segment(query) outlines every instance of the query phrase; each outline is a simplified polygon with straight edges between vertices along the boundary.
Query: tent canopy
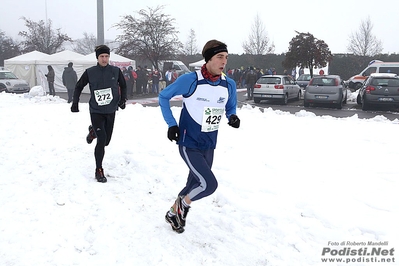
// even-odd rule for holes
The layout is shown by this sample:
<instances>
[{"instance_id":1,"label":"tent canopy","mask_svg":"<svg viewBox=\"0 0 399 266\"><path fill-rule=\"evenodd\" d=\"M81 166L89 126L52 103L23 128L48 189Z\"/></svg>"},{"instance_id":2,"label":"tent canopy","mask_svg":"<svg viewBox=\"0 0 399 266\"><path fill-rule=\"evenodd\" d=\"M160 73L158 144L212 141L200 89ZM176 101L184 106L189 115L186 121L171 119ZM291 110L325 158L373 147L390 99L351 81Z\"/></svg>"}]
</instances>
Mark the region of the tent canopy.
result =
<instances>
[{"instance_id":1,"label":"tent canopy","mask_svg":"<svg viewBox=\"0 0 399 266\"><path fill-rule=\"evenodd\" d=\"M125 67L132 66L134 70L136 68L135 61L125 57L119 55L114 53L115 52L110 52L110 65L112 65L120 67ZM97 61L96 57L95 52L92 53L87 55L80 59L84 60L93 61L94 63L94 65Z\"/></svg>"},{"instance_id":2,"label":"tent canopy","mask_svg":"<svg viewBox=\"0 0 399 266\"><path fill-rule=\"evenodd\" d=\"M37 51L30 52L4 61L4 66L18 77L27 81L32 88L37 85L41 85L48 92L48 83L45 76L48 72L48 65L52 66L55 72L55 79L54 86L56 91L66 91L66 89L62 82L62 75L69 62L73 62L73 67L77 74L78 78L81 76L86 69L97 64L95 53L90 54L85 56L75 52L67 50L66 50L50 55ZM135 61L116 54L111 51L110 58L110 65L114 65L120 67L124 66L126 67L131 66L135 69ZM88 92L88 88L85 88L84 92Z\"/></svg>"},{"instance_id":3,"label":"tent canopy","mask_svg":"<svg viewBox=\"0 0 399 266\"><path fill-rule=\"evenodd\" d=\"M189 64L190 69L195 69L193 70L199 69L201 68L204 63L205 65L205 60L203 59L200 60Z\"/></svg>"},{"instance_id":4,"label":"tent canopy","mask_svg":"<svg viewBox=\"0 0 399 266\"><path fill-rule=\"evenodd\" d=\"M37 61L44 60L51 56L50 55L37 51L33 51L28 53L11 58L4 61L4 67L15 74L19 78L25 80L29 83L30 87L37 85L36 76L36 67Z\"/></svg>"}]
</instances>

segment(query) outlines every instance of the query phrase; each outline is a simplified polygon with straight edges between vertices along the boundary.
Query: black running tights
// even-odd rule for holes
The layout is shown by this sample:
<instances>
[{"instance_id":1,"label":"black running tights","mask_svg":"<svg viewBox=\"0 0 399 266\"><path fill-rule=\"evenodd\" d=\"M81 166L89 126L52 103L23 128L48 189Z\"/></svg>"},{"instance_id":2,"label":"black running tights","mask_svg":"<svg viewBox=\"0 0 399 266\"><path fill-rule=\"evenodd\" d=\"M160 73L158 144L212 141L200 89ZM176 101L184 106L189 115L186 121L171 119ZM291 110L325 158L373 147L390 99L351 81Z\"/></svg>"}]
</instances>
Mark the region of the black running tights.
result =
<instances>
[{"instance_id":1,"label":"black running tights","mask_svg":"<svg viewBox=\"0 0 399 266\"><path fill-rule=\"evenodd\" d=\"M110 142L112 135L114 125L115 117L115 113L107 114L91 113L91 120L93 128L97 137L97 143L95 148L94 153L96 164L96 168L102 168L102 163L104 156L105 152L105 148Z\"/></svg>"}]
</instances>

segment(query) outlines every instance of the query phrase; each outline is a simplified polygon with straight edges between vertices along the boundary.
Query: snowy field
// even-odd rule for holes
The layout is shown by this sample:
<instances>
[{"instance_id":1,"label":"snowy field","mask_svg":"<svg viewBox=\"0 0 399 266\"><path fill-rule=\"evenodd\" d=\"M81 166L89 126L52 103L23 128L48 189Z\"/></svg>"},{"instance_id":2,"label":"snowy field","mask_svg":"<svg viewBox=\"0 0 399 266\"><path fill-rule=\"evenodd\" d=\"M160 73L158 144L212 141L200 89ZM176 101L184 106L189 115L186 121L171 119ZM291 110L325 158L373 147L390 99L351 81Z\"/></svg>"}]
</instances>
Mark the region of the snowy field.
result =
<instances>
[{"instance_id":1,"label":"snowy field","mask_svg":"<svg viewBox=\"0 0 399 266\"><path fill-rule=\"evenodd\" d=\"M317 117L312 112L302 111L294 114L266 109L263 114L256 108L245 106L237 111L242 123L239 129L228 127L226 118L220 129L213 170L219 182L219 188L214 194L202 200L193 202L184 234L176 234L164 220L164 215L185 183L188 172L175 144L166 139L167 128L159 107L145 107L140 104L129 104L124 111L118 111L112 140L106 151L103 168L108 178L108 183L97 183L94 178L95 163L93 154L95 143L88 145L85 140L90 119L87 103L80 103L80 113L71 113L69 104L58 97L45 96L30 98L26 95L0 94L0 256L0 265L12 266L49 265L213 265L272 266L349 265L398 265L399 258L395 252L399 247L399 180L399 120L390 121L382 116L371 119L360 119L355 115L349 118ZM180 112L180 107L172 107L176 118Z\"/></svg>"}]
</instances>

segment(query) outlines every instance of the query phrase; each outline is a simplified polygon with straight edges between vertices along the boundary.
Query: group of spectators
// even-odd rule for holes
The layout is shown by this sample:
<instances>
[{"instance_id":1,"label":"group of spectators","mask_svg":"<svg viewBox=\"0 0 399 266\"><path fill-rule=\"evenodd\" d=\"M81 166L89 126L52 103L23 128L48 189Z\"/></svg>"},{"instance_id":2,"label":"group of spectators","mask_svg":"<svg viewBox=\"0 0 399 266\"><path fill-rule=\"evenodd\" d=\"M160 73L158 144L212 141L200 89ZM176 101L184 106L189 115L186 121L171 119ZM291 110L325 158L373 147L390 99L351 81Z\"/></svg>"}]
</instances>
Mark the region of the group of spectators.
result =
<instances>
[{"instance_id":1,"label":"group of spectators","mask_svg":"<svg viewBox=\"0 0 399 266\"><path fill-rule=\"evenodd\" d=\"M247 86L248 81L247 77L248 73L251 73L251 83L255 77L256 78L255 83L257 79L258 79L263 75L268 74L269 70L267 70L267 72L262 69L252 67L248 67L246 68L242 68L228 69L227 74L227 76L231 78L236 82L237 88L246 88ZM276 74L275 69L270 68L271 74Z\"/></svg>"},{"instance_id":2,"label":"group of spectators","mask_svg":"<svg viewBox=\"0 0 399 266\"><path fill-rule=\"evenodd\" d=\"M129 96L148 94L153 94L157 95L161 90L176 80L178 76L175 70L170 69L165 72L165 77L163 77L162 72L157 69L152 71L147 68L147 66L141 67L139 65L135 71L131 65L127 68L122 66L122 72L125 78L127 86L127 92Z\"/></svg>"}]
</instances>

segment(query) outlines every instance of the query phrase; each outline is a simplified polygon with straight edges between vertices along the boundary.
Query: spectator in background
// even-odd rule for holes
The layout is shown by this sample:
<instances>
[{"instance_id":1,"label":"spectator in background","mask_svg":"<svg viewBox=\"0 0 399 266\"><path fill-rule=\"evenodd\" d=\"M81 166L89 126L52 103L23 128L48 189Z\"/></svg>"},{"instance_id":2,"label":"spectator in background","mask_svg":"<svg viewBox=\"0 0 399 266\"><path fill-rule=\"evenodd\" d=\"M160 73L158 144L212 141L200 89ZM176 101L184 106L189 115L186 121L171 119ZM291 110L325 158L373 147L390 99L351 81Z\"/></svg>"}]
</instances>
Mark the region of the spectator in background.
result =
<instances>
[{"instance_id":1,"label":"spectator in background","mask_svg":"<svg viewBox=\"0 0 399 266\"><path fill-rule=\"evenodd\" d=\"M132 79L131 80L131 96L133 96L134 89L134 85L137 78L137 75L135 71L134 71L132 66L130 66L129 65L128 70L131 74Z\"/></svg>"},{"instance_id":2,"label":"spectator in background","mask_svg":"<svg viewBox=\"0 0 399 266\"><path fill-rule=\"evenodd\" d=\"M304 74L304 69L302 66L299 70L299 76Z\"/></svg>"},{"instance_id":3,"label":"spectator in background","mask_svg":"<svg viewBox=\"0 0 399 266\"><path fill-rule=\"evenodd\" d=\"M134 80L132 74L132 72L127 69L125 68L127 67L123 67L122 70L122 72L124 76L126 82L127 94L129 94L129 96L133 96L133 84Z\"/></svg>"},{"instance_id":4,"label":"spectator in background","mask_svg":"<svg viewBox=\"0 0 399 266\"><path fill-rule=\"evenodd\" d=\"M241 83L242 71L238 68L236 68L233 73L233 78L236 83L237 88L241 88Z\"/></svg>"},{"instance_id":5,"label":"spectator in background","mask_svg":"<svg viewBox=\"0 0 399 266\"><path fill-rule=\"evenodd\" d=\"M296 78L296 68L293 68L291 72L291 76L295 82Z\"/></svg>"},{"instance_id":6,"label":"spectator in background","mask_svg":"<svg viewBox=\"0 0 399 266\"><path fill-rule=\"evenodd\" d=\"M136 92L137 94L141 94L144 93L144 86L146 77L146 73L144 71L141 66L138 66L136 72L137 76L136 85Z\"/></svg>"},{"instance_id":7,"label":"spectator in background","mask_svg":"<svg viewBox=\"0 0 399 266\"><path fill-rule=\"evenodd\" d=\"M149 93L148 85L149 77L151 75L149 75L147 66L144 66L143 72L144 72L143 90L144 95Z\"/></svg>"},{"instance_id":8,"label":"spectator in background","mask_svg":"<svg viewBox=\"0 0 399 266\"><path fill-rule=\"evenodd\" d=\"M166 86L170 85L172 82L172 68L170 67L165 73Z\"/></svg>"},{"instance_id":9,"label":"spectator in background","mask_svg":"<svg viewBox=\"0 0 399 266\"><path fill-rule=\"evenodd\" d=\"M178 77L178 72L177 74L176 69L174 69L172 70L172 74L171 81L172 83L175 82Z\"/></svg>"},{"instance_id":10,"label":"spectator in background","mask_svg":"<svg viewBox=\"0 0 399 266\"><path fill-rule=\"evenodd\" d=\"M54 89L55 73L53 67L50 65L47 66L48 70L48 73L46 74L45 75L47 79L49 88L49 94L55 96L55 87Z\"/></svg>"},{"instance_id":11,"label":"spectator in background","mask_svg":"<svg viewBox=\"0 0 399 266\"><path fill-rule=\"evenodd\" d=\"M68 66L69 67L65 67L62 75L62 79L63 85L67 88L68 98L68 103L71 103L73 98L74 89L76 85L77 81L77 76L76 72L73 68L73 63L69 61Z\"/></svg>"},{"instance_id":12,"label":"spectator in background","mask_svg":"<svg viewBox=\"0 0 399 266\"><path fill-rule=\"evenodd\" d=\"M152 74L151 76L152 82L152 93L155 94L159 94L159 83L162 76L161 77L161 72L156 69L155 69Z\"/></svg>"},{"instance_id":13,"label":"spectator in background","mask_svg":"<svg viewBox=\"0 0 399 266\"><path fill-rule=\"evenodd\" d=\"M251 66L249 70L247 71L245 79L246 80L247 90L247 100L249 100L253 99L253 96L254 86L257 80L258 75L257 73L252 66Z\"/></svg>"}]
</instances>

